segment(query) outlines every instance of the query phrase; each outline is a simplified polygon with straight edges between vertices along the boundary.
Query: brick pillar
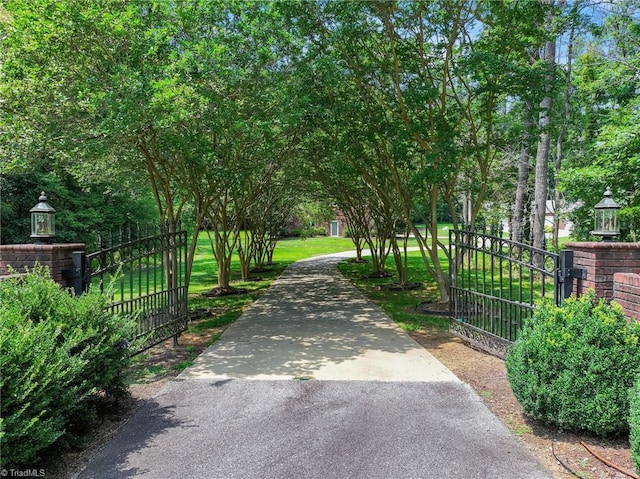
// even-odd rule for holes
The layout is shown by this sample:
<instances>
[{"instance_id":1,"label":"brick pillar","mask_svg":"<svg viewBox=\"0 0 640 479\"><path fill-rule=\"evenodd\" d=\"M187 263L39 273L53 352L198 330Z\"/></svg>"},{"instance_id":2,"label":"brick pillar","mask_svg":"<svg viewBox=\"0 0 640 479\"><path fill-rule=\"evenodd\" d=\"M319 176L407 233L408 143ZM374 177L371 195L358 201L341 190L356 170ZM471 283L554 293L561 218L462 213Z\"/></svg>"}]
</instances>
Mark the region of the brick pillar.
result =
<instances>
[{"instance_id":1,"label":"brick pillar","mask_svg":"<svg viewBox=\"0 0 640 479\"><path fill-rule=\"evenodd\" d=\"M640 275L632 273L616 273L614 276L614 285L613 300L621 305L627 317L640 321Z\"/></svg>"},{"instance_id":2,"label":"brick pillar","mask_svg":"<svg viewBox=\"0 0 640 479\"><path fill-rule=\"evenodd\" d=\"M31 268L37 263L44 266L47 266L53 279L64 287L74 287L73 279L64 274L62 271L73 268L72 251L85 251L85 244L79 243L71 243L69 244L32 244L0 245L0 275L4 275L9 274L8 266L12 267L17 273L24 273L25 267Z\"/></svg>"},{"instance_id":3,"label":"brick pillar","mask_svg":"<svg viewBox=\"0 0 640 479\"><path fill-rule=\"evenodd\" d=\"M593 288L597 296L609 299L613 299L614 287L614 273L640 273L640 243L596 242L568 242L565 247L574 251L574 268L587 269L587 279L575 281L573 293L581 294L589 288Z\"/></svg>"}]
</instances>

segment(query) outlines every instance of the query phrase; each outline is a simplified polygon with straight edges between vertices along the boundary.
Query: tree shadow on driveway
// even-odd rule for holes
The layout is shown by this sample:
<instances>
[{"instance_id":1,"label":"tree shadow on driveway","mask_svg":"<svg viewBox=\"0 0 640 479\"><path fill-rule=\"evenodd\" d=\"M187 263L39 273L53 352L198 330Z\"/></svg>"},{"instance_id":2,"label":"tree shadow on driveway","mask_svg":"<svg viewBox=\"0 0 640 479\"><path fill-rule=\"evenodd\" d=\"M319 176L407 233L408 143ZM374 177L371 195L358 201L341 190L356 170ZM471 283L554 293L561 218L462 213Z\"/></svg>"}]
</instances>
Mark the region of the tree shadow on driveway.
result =
<instances>
[{"instance_id":1,"label":"tree shadow on driveway","mask_svg":"<svg viewBox=\"0 0 640 479\"><path fill-rule=\"evenodd\" d=\"M426 381L433 380L456 380L450 373L387 317L383 311L340 275L335 266L341 258L329 257L299 262L293 265L232 325L226 330L219 340L202 354L180 377L184 379L203 378L273 379L307 378L337 380Z\"/></svg>"},{"instance_id":2,"label":"tree shadow on driveway","mask_svg":"<svg viewBox=\"0 0 640 479\"><path fill-rule=\"evenodd\" d=\"M175 413L175 407L161 405L155 398L147 401L117 433L120 440L111 440L89 466L76 477L84 479L120 479L138 477L150 472L146 466L138 467L135 460L136 455L141 451L145 450L145 454L152 453L154 439L176 428L187 429L199 427L194 421L177 419Z\"/></svg>"}]
</instances>

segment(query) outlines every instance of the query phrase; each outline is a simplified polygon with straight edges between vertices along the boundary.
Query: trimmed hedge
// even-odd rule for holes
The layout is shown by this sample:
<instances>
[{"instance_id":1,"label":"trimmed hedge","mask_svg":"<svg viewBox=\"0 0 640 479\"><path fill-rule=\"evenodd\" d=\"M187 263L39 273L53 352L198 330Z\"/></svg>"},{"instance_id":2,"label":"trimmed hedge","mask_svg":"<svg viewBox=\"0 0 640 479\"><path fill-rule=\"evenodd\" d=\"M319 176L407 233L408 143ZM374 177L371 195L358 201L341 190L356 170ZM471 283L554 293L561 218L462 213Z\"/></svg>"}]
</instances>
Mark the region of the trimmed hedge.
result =
<instances>
[{"instance_id":1,"label":"trimmed hedge","mask_svg":"<svg viewBox=\"0 0 640 479\"><path fill-rule=\"evenodd\" d=\"M1 467L33 464L42 450L61 440L73 438L69 428L75 424L85 422L95 416L95 396L100 393L120 397L128 393L125 381L124 371L128 364L128 353L123 346L128 338L133 337L135 322L106 312L106 297L98 293L91 293L75 298L51 279L46 269L37 267L21 278L0 281L0 303L2 307L0 322L0 388L1 400L0 438L2 445Z\"/></svg>"},{"instance_id":2,"label":"trimmed hedge","mask_svg":"<svg viewBox=\"0 0 640 479\"><path fill-rule=\"evenodd\" d=\"M632 458L636 467L636 469L640 474L640 374L631 393L630 403L631 401L631 408L629 417L630 433L630 443Z\"/></svg>"},{"instance_id":3,"label":"trimmed hedge","mask_svg":"<svg viewBox=\"0 0 640 479\"><path fill-rule=\"evenodd\" d=\"M540 305L525 325L519 338L509 350L506 360L507 376L514 394L527 415L562 428L587 430L602 435L627 431L629 427L628 418L630 404L629 393L640 370L640 323L627 321L620 306L614 303L609 304L602 300L596 301L595 292L591 291L579 298L568 298L560 308L546 302Z\"/></svg>"}]
</instances>

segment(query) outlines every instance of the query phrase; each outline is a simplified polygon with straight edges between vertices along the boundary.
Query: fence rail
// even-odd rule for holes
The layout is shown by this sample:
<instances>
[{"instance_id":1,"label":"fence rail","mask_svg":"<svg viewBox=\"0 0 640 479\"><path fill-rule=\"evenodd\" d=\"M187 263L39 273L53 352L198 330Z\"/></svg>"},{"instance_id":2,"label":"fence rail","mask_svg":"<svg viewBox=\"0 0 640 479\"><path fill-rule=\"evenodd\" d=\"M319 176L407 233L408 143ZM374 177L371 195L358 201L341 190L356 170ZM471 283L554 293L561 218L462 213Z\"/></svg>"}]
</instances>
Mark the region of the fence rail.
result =
<instances>
[{"instance_id":1,"label":"fence rail","mask_svg":"<svg viewBox=\"0 0 640 479\"><path fill-rule=\"evenodd\" d=\"M516 340L525 320L532 315L537 300L552 299L557 305L570 289L565 286L570 280L572 252L567 250L558 254L504 238L500 232L487 233L483 231L461 229L450 231L450 282L450 330L475 346L503 358L510 344Z\"/></svg>"},{"instance_id":2,"label":"fence rail","mask_svg":"<svg viewBox=\"0 0 640 479\"><path fill-rule=\"evenodd\" d=\"M130 228L119 233L114 241L113 235L99 236L96 251L73 261L83 270L81 290L86 290L91 287L98 287L103 292L111 288L112 300L108 308L113 312L136 318L138 325L136 337L131 338L134 346L131 354L137 354L160 342L172 337L175 344L180 333L186 329L188 320L187 289L185 282L185 273L187 249L187 232L180 230L176 231L164 226L148 225L143 227Z\"/></svg>"}]
</instances>

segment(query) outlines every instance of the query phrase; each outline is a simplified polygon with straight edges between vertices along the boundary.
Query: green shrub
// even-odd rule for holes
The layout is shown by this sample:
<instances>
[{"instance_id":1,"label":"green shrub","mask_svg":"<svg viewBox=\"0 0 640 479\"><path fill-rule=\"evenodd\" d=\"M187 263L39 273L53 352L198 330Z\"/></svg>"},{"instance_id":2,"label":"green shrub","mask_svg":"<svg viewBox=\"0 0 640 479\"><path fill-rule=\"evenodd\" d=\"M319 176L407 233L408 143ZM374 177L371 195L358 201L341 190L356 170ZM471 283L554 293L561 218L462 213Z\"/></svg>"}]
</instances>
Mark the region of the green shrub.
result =
<instances>
[{"instance_id":1,"label":"green shrub","mask_svg":"<svg viewBox=\"0 0 640 479\"><path fill-rule=\"evenodd\" d=\"M308 238L318 236L326 236L326 229L323 227L307 226L300 228L292 229L289 233L290 237Z\"/></svg>"},{"instance_id":2,"label":"green shrub","mask_svg":"<svg viewBox=\"0 0 640 479\"><path fill-rule=\"evenodd\" d=\"M631 393L630 401L631 405L629 420L630 430L630 444L632 457L636 467L636 469L640 474L640 374Z\"/></svg>"},{"instance_id":3,"label":"green shrub","mask_svg":"<svg viewBox=\"0 0 640 479\"><path fill-rule=\"evenodd\" d=\"M91 293L75 298L51 279L44 268L36 268L25 276L0 282L0 303L2 307L0 322L0 377L1 411L0 438L2 442L2 457L0 466L27 464L36 460L39 452L57 441L72 438L71 426L92 418L95 413L94 399L99 392L119 397L127 393L124 371L128 363L128 353L122 346L124 341L133 335L134 325L131 321L106 312L106 298L98 293Z\"/></svg>"},{"instance_id":4,"label":"green shrub","mask_svg":"<svg viewBox=\"0 0 640 479\"><path fill-rule=\"evenodd\" d=\"M569 298L560 308L548 303L541 304L525 325L518 340L510 349L506 359L507 376L514 394L527 415L562 428L587 430L603 435L628 430L629 392L640 370L640 324L627 322L619 305L596 300L594 292L590 292L577 299Z\"/></svg>"},{"instance_id":5,"label":"green shrub","mask_svg":"<svg viewBox=\"0 0 640 479\"><path fill-rule=\"evenodd\" d=\"M2 401L1 406L2 421L0 435L2 443L2 466L22 464L33 461L40 450L52 444L61 437L75 404L74 395L78 387L71 387L84 365L80 358L68 356L67 351L60 347L61 329L50 322L31 322L15 310L3 308L1 322L0 345L0 368L2 372L0 383Z\"/></svg>"}]
</instances>

